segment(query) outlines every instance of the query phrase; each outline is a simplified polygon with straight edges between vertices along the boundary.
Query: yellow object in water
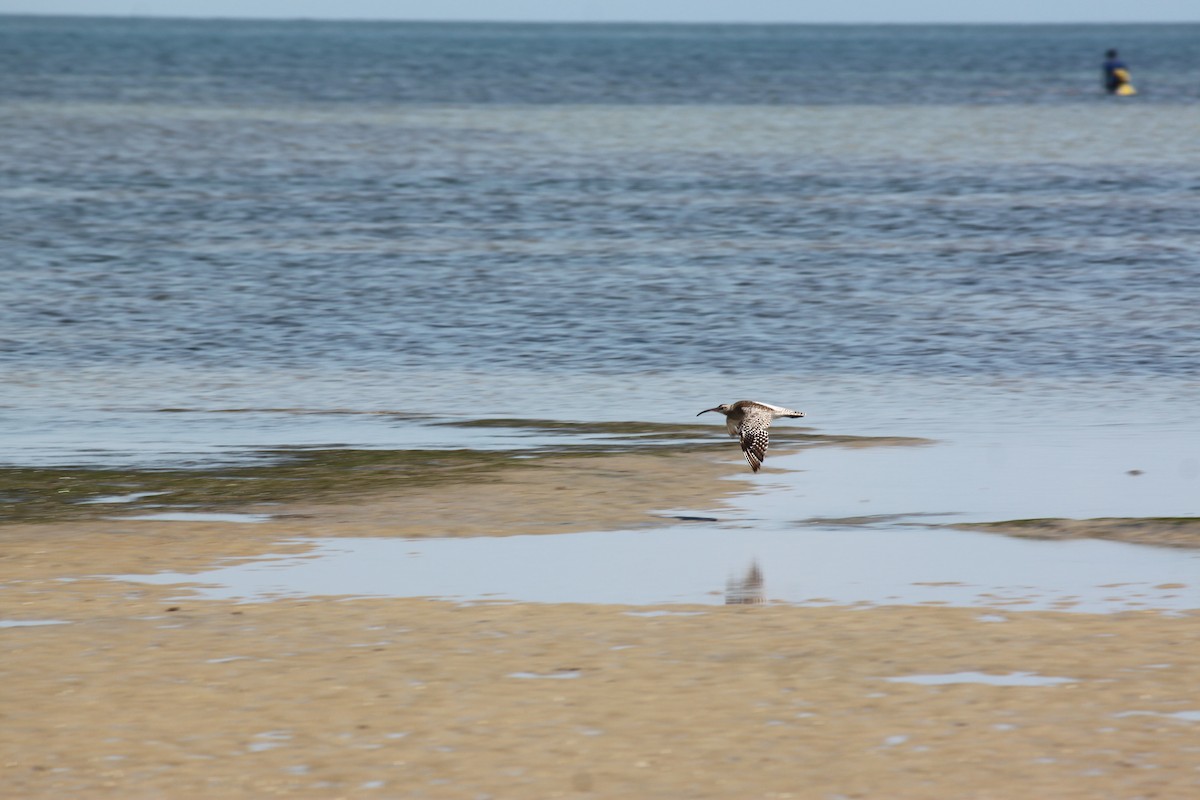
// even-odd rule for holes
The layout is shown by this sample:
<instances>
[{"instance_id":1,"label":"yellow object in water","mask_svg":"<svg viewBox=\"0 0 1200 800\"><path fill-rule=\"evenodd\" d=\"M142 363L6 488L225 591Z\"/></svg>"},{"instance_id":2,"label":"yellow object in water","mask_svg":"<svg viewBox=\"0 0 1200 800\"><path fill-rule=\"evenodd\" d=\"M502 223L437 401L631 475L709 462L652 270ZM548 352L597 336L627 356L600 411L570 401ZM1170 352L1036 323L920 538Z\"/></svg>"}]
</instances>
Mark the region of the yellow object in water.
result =
<instances>
[{"instance_id":1,"label":"yellow object in water","mask_svg":"<svg viewBox=\"0 0 1200 800\"><path fill-rule=\"evenodd\" d=\"M1115 92L1118 95L1128 96L1137 94L1135 87L1132 84L1130 75L1127 70L1119 68L1113 71L1114 75L1120 82Z\"/></svg>"}]
</instances>

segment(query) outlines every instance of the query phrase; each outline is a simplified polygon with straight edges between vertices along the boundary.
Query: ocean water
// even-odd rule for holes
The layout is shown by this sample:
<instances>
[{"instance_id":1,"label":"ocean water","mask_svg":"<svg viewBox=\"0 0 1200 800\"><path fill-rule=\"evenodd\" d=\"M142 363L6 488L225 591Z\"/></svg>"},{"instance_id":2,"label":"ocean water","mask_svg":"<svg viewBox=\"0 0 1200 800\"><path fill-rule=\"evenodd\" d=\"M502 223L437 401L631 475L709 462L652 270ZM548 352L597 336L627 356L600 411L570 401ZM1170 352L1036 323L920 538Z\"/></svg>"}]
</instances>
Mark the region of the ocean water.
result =
<instances>
[{"instance_id":1,"label":"ocean water","mask_svg":"<svg viewBox=\"0 0 1200 800\"><path fill-rule=\"evenodd\" d=\"M429 420L506 416L586 420L685 420L716 403L750 396L802 408L821 432L903 434L972 442L1108 436L1163 442L1185 474L1200 432L1196 411L1200 350L1200 26L737 26L444 24L181 21L0 16L0 428L4 463L197 463L271 445L498 446L497 440L429 428ZM1114 45L1129 59L1139 96L1113 99L1099 91L1099 60Z\"/></svg>"}]
</instances>

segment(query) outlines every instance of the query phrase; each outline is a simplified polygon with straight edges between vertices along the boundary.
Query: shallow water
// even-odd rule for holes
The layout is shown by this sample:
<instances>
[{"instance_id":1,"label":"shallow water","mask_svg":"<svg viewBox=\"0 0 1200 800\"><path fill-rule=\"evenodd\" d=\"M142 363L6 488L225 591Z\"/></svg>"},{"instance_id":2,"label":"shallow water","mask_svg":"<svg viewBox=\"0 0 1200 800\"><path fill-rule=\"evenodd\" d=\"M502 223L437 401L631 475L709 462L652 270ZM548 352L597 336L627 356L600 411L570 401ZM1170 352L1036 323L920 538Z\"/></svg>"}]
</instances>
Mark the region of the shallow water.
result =
<instances>
[{"instance_id":1,"label":"shallow water","mask_svg":"<svg viewBox=\"0 0 1200 800\"><path fill-rule=\"evenodd\" d=\"M392 25L20 18L0 25L0 239L1 464L170 467L251 461L278 447L514 449L595 442L595 436L439 424L494 417L685 422L713 404L751 397L803 409L817 433L927 437L930 448L787 452L777 444L760 476L740 475L748 491L717 527L747 543L808 542L805 558L819 558L833 529L812 520L870 517L836 534L865 547L920 547L921 537L901 524L1054 516L1195 515L1200 491L1200 315L1200 161L1196 26L584 26ZM1142 94L1119 102L1098 92L1098 55L1119 40ZM760 554L745 551L690 569L683 596L703 597ZM813 595L785 563L764 563L768 584L794 603ZM926 530L947 543L1069 553L991 537ZM920 575L901 575L890 591L923 600L909 588ZM738 452L713 422L714 445ZM979 586L1004 590L1001 578L978 576ZM1006 53L1004 70L979 53ZM478 586L440 588L467 598ZM1128 551L1100 546L1117 563Z\"/></svg>"},{"instance_id":2,"label":"shallow water","mask_svg":"<svg viewBox=\"0 0 1200 800\"><path fill-rule=\"evenodd\" d=\"M272 515L267 514L190 512L181 511L163 511L165 512L120 516L120 520L145 521L166 521L238 523L259 523L269 521Z\"/></svg>"},{"instance_id":3,"label":"shallow water","mask_svg":"<svg viewBox=\"0 0 1200 800\"><path fill-rule=\"evenodd\" d=\"M765 473L745 471L736 444L726 439L732 479L746 487L717 510L661 509L660 518L691 521L669 528L471 538L414 539L342 538L304 540L311 548L301 555L242 562L195 575L123 576L129 580L168 584L201 584L201 596L258 600L276 596L340 595L438 598L466 602L495 600L653 605L668 603L923 604L1104 613L1131 610L1200 610L1200 550L1142 546L1099 540L1043 541L946 528L948 524L1047 517L1200 516L1200 439L1181 436L1175 428L1114 424L1082 429L960 431L955 438L921 445L815 447L769 454Z\"/></svg>"},{"instance_id":4,"label":"shallow water","mask_svg":"<svg viewBox=\"0 0 1200 800\"><path fill-rule=\"evenodd\" d=\"M305 554L238 564L196 574L126 575L121 580L158 584L187 584L203 597L253 601L285 596L423 597L464 602L497 601L647 605L686 604L720 605L737 600L728 589L755 563L764 575L763 601L801 605L895 605L930 604L1018 610L1054 610L1100 613L1134 610L1180 611L1200 608L1200 553L1097 541L1046 542L959 531L833 528L775 529L756 526L693 525L666 529L551 535L439 539L340 538L316 540Z\"/></svg>"},{"instance_id":5,"label":"shallow water","mask_svg":"<svg viewBox=\"0 0 1200 800\"><path fill-rule=\"evenodd\" d=\"M1005 674L991 674L975 672L903 676L887 678L887 681L913 683L924 685L939 685L961 683L980 683L999 686L1047 686L1079 682L1075 679L1051 676L1044 676L1028 672L1016 672Z\"/></svg>"},{"instance_id":6,"label":"shallow water","mask_svg":"<svg viewBox=\"0 0 1200 800\"><path fill-rule=\"evenodd\" d=\"M1200 516L1200 435L1168 425L1157 426L1115 422L1106 425L1033 428L1003 425L960 432L931 446L863 449L821 448L773 458L773 466L796 471L762 478L739 477L750 485L769 488L735 501L738 509L751 518L776 522L822 519L863 518L864 523L910 517L930 523L959 523L1038 518L1163 517Z\"/></svg>"}]
</instances>

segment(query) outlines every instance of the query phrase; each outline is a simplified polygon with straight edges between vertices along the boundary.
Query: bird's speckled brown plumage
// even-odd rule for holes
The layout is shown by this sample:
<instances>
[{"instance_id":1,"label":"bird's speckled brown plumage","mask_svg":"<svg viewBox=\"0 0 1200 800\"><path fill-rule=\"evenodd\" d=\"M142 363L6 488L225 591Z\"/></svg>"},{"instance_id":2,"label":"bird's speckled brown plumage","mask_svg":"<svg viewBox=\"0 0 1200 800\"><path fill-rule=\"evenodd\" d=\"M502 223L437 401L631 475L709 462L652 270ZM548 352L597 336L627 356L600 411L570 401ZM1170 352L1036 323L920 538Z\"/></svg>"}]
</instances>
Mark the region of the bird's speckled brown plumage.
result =
<instances>
[{"instance_id":1,"label":"bird's speckled brown plumage","mask_svg":"<svg viewBox=\"0 0 1200 800\"><path fill-rule=\"evenodd\" d=\"M711 411L722 413L726 416L726 426L730 435L739 439L741 447L753 472L759 471L769 443L768 430L772 420L779 417L800 418L805 416L804 412L796 411L764 402L745 400L741 400L731 404L723 404L701 412L696 416Z\"/></svg>"}]
</instances>

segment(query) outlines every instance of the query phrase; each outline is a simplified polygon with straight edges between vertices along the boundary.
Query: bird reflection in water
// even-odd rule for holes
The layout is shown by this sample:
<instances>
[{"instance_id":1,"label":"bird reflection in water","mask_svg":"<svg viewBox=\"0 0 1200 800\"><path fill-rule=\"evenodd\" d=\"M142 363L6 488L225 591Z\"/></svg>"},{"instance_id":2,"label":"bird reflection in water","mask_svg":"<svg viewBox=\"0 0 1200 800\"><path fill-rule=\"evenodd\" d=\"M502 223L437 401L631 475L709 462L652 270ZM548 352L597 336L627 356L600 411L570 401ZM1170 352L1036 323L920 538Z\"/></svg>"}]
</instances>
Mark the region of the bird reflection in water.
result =
<instances>
[{"instance_id":1,"label":"bird reflection in water","mask_svg":"<svg viewBox=\"0 0 1200 800\"><path fill-rule=\"evenodd\" d=\"M758 562L753 560L744 575L740 577L730 576L727 581L725 596L725 605L761 604L765 603L764 579Z\"/></svg>"}]
</instances>

